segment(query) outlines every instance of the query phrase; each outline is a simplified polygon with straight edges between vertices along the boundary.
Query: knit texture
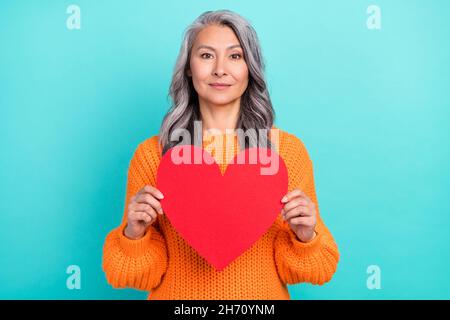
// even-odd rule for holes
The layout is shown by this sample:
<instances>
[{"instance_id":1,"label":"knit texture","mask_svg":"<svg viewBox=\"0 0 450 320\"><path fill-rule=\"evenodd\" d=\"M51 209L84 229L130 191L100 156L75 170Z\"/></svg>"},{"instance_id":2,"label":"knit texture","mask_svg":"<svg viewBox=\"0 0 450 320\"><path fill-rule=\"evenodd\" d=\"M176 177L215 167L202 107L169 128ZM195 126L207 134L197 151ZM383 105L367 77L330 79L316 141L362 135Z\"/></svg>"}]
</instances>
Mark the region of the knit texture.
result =
<instances>
[{"instance_id":1,"label":"knit texture","mask_svg":"<svg viewBox=\"0 0 450 320\"><path fill-rule=\"evenodd\" d=\"M159 144L158 136L152 136L138 145L129 164L125 202L125 211L121 225L108 234L104 243L102 267L106 275L107 282L115 288L134 288L150 292L147 298L151 300L158 299L174 300L181 299L269 299L284 300L291 299L286 285L304 282L321 285L330 281L337 268L339 254L337 246L330 232L321 218L315 190L312 162L302 141L293 135L278 129L280 139L271 139L288 169L288 192L296 188L305 192L315 204L318 213L315 238L307 243L301 242L280 213L274 223L265 234L246 251L223 270L218 272L179 235L165 215L158 215L157 219L147 230L143 238L136 240L129 239L122 234L127 223L127 211L129 199L147 184L156 186L156 176L161 157L161 148ZM203 135L203 148L212 154L224 174L227 165L239 150L236 135L227 133L221 136L223 141L222 148L218 147L217 136L211 135Z\"/></svg>"}]
</instances>

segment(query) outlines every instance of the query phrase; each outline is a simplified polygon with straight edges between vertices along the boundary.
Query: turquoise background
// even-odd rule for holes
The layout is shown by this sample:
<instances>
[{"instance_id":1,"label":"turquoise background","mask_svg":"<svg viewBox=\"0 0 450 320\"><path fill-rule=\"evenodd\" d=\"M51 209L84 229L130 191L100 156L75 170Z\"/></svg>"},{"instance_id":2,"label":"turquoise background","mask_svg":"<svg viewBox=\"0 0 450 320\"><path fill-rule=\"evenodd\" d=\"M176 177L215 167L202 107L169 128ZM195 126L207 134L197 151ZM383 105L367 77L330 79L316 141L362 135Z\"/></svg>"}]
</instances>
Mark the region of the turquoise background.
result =
<instances>
[{"instance_id":1,"label":"turquoise background","mask_svg":"<svg viewBox=\"0 0 450 320\"><path fill-rule=\"evenodd\" d=\"M185 27L204 11L226 8L240 13L251 21L260 38L267 67L267 79L277 116L276 125L303 140L313 161L318 199L322 216L338 243L342 259L333 280L324 286L301 284L289 287L293 299L450 299L450 205L448 199L450 187L450 94L450 1L443 1L175 1L63 1L0 1L0 193L0 299L144 299L148 293L131 289L116 290L109 286L101 269L102 247L106 234L120 223L123 213L127 167L136 145L156 133L169 105L167 95L172 71ZM73 3L81 7L81 30L68 30L66 8ZM81 267L81 290L68 290L66 268L73 263ZM381 30L368 30L366 8L372 4L381 7ZM370 264L381 267L381 290L369 290L366 284Z\"/></svg>"}]
</instances>

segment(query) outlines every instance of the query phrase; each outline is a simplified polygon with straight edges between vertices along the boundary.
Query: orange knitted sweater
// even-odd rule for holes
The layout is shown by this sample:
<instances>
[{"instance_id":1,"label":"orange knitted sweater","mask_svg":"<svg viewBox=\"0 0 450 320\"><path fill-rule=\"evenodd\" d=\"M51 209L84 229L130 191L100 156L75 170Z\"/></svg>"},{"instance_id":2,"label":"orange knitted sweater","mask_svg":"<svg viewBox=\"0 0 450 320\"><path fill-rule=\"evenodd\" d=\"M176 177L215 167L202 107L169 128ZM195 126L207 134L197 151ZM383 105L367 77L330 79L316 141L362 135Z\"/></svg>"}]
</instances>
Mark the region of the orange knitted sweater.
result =
<instances>
[{"instance_id":1,"label":"orange knitted sweater","mask_svg":"<svg viewBox=\"0 0 450 320\"><path fill-rule=\"evenodd\" d=\"M130 162L128 172L124 214L121 225L107 235L104 246L102 267L106 275L107 282L115 288L129 287L151 292L147 298L151 300L156 299L228 299L291 299L286 285L304 282L320 285L330 281L336 270L339 259L338 248L329 230L325 225L320 215L314 183L312 162L302 141L293 135L279 129L279 139L273 141L288 170L288 191L298 188L306 193L316 205L318 216L316 228L316 237L308 243L301 242L280 214L267 232L246 251L223 270L218 272L179 235L165 215L160 216L148 229L143 238L136 240L127 239L123 233L126 223L128 202L131 197L147 184L156 186L156 175L161 156L161 149L157 135L149 138L138 145ZM212 148L213 135L203 135L203 146L216 160L223 175L227 164L239 150L236 135L231 148L229 142L219 153L216 142Z\"/></svg>"}]
</instances>

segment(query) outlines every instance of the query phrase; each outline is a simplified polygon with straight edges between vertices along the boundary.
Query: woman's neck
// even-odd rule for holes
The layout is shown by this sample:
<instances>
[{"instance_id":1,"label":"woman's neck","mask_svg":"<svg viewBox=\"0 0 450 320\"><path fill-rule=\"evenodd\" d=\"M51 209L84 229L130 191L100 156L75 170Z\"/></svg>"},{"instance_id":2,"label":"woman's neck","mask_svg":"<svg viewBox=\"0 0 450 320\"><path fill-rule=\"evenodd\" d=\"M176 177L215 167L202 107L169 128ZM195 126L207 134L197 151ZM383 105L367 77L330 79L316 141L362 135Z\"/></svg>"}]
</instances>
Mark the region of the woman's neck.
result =
<instances>
[{"instance_id":1,"label":"woman's neck","mask_svg":"<svg viewBox=\"0 0 450 320\"><path fill-rule=\"evenodd\" d=\"M213 105L204 101L200 101L200 109L202 124L203 132L207 131L213 133L229 133L235 130L239 116L240 106L240 99L238 99L226 105Z\"/></svg>"}]
</instances>

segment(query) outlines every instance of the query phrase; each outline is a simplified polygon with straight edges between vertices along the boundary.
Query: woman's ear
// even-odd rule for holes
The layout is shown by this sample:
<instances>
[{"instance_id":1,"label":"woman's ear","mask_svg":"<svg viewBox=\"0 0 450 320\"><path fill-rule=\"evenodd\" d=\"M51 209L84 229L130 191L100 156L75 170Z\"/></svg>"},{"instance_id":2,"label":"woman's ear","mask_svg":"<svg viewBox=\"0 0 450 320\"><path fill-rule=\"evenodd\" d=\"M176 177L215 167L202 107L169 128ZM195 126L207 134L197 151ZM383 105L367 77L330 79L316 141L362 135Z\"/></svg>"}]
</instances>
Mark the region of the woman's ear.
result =
<instances>
[{"instance_id":1,"label":"woman's ear","mask_svg":"<svg viewBox=\"0 0 450 320\"><path fill-rule=\"evenodd\" d=\"M187 76L191 77L192 75L191 71L192 70L188 69L186 71Z\"/></svg>"}]
</instances>

